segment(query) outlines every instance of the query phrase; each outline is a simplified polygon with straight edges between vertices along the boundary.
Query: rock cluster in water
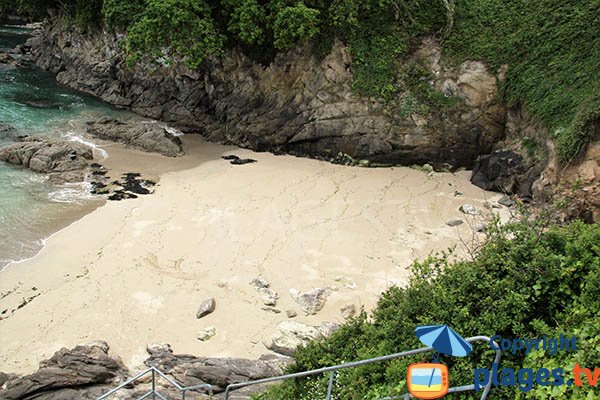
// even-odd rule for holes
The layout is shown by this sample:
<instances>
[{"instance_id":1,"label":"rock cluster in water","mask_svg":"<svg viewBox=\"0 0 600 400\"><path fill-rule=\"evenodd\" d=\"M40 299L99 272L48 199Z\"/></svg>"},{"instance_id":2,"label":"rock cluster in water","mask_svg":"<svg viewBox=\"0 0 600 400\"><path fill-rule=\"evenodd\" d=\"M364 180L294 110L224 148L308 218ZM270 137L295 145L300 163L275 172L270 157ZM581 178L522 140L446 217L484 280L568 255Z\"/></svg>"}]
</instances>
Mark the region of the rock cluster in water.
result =
<instances>
[{"instance_id":1,"label":"rock cluster in water","mask_svg":"<svg viewBox=\"0 0 600 400\"><path fill-rule=\"evenodd\" d=\"M61 183L68 182L80 182L84 180L89 163L93 158L93 152L90 147L77 142L56 138L36 136L22 138L20 142L0 148L0 160L15 165L24 167L36 172L48 174L53 182Z\"/></svg>"}]
</instances>

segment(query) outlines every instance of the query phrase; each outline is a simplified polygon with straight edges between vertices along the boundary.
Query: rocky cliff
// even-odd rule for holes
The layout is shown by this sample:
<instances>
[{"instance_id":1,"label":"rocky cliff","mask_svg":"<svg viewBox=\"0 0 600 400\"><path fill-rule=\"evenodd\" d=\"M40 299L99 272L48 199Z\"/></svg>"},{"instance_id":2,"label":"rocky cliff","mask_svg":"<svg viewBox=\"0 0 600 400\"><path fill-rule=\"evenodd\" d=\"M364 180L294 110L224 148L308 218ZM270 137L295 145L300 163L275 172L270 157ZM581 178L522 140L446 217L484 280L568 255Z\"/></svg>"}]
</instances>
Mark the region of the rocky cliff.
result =
<instances>
[{"instance_id":1,"label":"rocky cliff","mask_svg":"<svg viewBox=\"0 0 600 400\"><path fill-rule=\"evenodd\" d=\"M227 142L253 149L330 158L342 152L356 159L388 164L432 163L439 165L446 163L454 167L471 167L478 155L489 153L494 143L503 138L507 110L496 101L497 76L489 72L481 63L467 62L453 68L444 67L439 46L432 40L425 40L414 62L425 60L431 69L428 83L446 95L461 98L464 104L448 114L409 109L402 93L387 103L376 99L356 97L351 90L352 73L347 49L340 43L335 44L330 54L320 61L306 49L298 49L280 55L268 66L257 64L238 51L232 49L222 60L216 60L201 70L193 71L183 67L144 64L128 69L115 37L107 34L83 37L75 30L66 30L48 26L44 32L30 41L38 65L54 72L61 83L97 96L109 103L132 110L142 115L168 122L187 132L199 133L214 141Z\"/></svg>"}]
</instances>

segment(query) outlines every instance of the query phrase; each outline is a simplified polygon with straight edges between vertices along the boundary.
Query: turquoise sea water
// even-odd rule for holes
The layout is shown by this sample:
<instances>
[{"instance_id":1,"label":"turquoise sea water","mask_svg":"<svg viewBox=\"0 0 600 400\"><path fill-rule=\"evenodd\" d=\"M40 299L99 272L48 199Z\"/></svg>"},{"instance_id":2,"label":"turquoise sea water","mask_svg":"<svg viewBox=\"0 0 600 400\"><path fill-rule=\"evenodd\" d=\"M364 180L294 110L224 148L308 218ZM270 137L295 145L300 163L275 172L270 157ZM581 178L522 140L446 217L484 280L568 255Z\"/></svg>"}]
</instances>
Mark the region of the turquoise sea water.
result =
<instances>
[{"instance_id":1,"label":"turquoise sea water","mask_svg":"<svg viewBox=\"0 0 600 400\"><path fill-rule=\"evenodd\" d=\"M0 269L9 263L33 256L43 247L43 239L54 231L70 222L98 203L98 199L94 199L88 194L86 185L81 184L57 187L48 183L45 176L0 162ZM67 137L72 140L86 140L84 134L85 121L108 115L129 114L115 109L92 97L57 84L54 75L33 66L12 70L0 69L0 123L9 124L17 129L19 135L47 135ZM21 27L9 26L0 26L0 50L4 51L26 41L29 31ZM17 138L0 133L0 146L14 142ZM94 155L103 158L103 152L98 148Z\"/></svg>"}]
</instances>

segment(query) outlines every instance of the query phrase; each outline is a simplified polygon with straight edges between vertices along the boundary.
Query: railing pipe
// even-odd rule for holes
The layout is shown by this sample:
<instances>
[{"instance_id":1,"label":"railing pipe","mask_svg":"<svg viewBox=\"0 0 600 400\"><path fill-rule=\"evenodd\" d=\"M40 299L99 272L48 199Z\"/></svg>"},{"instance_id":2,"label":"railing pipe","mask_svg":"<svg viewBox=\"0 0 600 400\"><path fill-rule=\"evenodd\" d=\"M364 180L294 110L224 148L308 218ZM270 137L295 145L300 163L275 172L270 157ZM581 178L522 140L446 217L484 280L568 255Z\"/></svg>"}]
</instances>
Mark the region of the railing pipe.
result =
<instances>
[{"instance_id":1,"label":"railing pipe","mask_svg":"<svg viewBox=\"0 0 600 400\"><path fill-rule=\"evenodd\" d=\"M237 383L228 385L225 392L225 400L229 400L230 393L235 390L243 387L276 382L291 379L301 378L309 376L333 372L344 369L356 367L371 364L377 362L387 361L411 355L414 355L435 350L431 347L424 347L419 349L415 349L389 355L327 367L280 376L262 379L253 381ZM484 336L477 336L466 339L469 342L481 341L490 342L491 338ZM491 389L492 383L491 379L486 386L481 396L480 400L485 400ZM474 389L474 385L464 386L451 388L455 392L470 390ZM494 362L498 364L501 358L501 351L496 343L496 354Z\"/></svg>"},{"instance_id":2,"label":"railing pipe","mask_svg":"<svg viewBox=\"0 0 600 400\"><path fill-rule=\"evenodd\" d=\"M330 400L332 395L333 384L335 371L331 371L329 375L329 378L327 391L326 400Z\"/></svg>"}]
</instances>

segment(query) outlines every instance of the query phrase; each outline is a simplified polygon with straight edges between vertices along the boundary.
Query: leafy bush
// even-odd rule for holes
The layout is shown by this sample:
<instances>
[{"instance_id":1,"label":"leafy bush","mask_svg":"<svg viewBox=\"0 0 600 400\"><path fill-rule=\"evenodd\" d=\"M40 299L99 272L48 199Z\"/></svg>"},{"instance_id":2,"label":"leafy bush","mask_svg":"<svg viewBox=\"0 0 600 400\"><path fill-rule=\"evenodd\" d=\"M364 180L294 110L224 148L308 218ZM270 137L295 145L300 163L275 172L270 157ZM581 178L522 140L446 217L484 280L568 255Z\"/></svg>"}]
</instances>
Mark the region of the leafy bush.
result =
<instances>
[{"instance_id":1,"label":"leafy bush","mask_svg":"<svg viewBox=\"0 0 600 400\"><path fill-rule=\"evenodd\" d=\"M521 338L556 337L561 334L578 337L580 345L577 352L543 356L538 352L529 355L504 353L501 367L567 368L576 362L587 367L598 367L600 353L600 224L590 225L575 223L562 227L552 227L544 232L541 225L532 222L491 227L489 238L477 257L471 261L451 261L447 253L413 264L411 280L406 287L394 287L384 293L370 320L364 314L350 322L328 339L314 342L296 351L296 361L289 372L311 369L422 347L413 332L417 325L448 324L465 336L498 334L507 338ZM408 364L429 359L427 355L371 365L341 372L336 377L335 399L369 399L405 393L404 380ZM471 384L475 368L488 368L494 352L486 345L475 345L473 354L463 359L442 356L442 361L450 367L452 385ZM323 393L326 386L325 377L307 379L282 384L263 395L259 399L312 399L310 393ZM572 399L595 398L590 387L535 387L527 396L538 399L568 398ZM516 387L498 387L492 393L494 399L526 398ZM471 392L447 397L466 399L480 398Z\"/></svg>"},{"instance_id":2,"label":"leafy bush","mask_svg":"<svg viewBox=\"0 0 600 400\"><path fill-rule=\"evenodd\" d=\"M318 21L319 11L315 9L307 7L304 3L300 1L296 5L281 7L276 13L273 19L274 45L278 50L285 50L293 47L296 43L313 37L318 31Z\"/></svg>"},{"instance_id":3,"label":"leafy bush","mask_svg":"<svg viewBox=\"0 0 600 400\"><path fill-rule=\"evenodd\" d=\"M548 125L558 144L558 155L563 162L572 161L593 135L594 122L600 120L600 81L598 73L600 62L600 22L600 3L586 0L542 0L538 1L518 0L509 2L498 0L457 0L454 29L445 46L448 52L461 60L469 58L485 60L493 67L506 63L509 67L503 98L511 105L523 105Z\"/></svg>"},{"instance_id":4,"label":"leafy bush","mask_svg":"<svg viewBox=\"0 0 600 400\"><path fill-rule=\"evenodd\" d=\"M211 10L207 2L195 0L147 0L145 10L136 18L136 22L129 30L127 40L127 48L130 55L130 61L134 61L145 55L149 55L164 62L169 62L179 58L192 68L196 68L208 57L222 54L224 38L217 29L211 16Z\"/></svg>"},{"instance_id":5,"label":"leafy bush","mask_svg":"<svg viewBox=\"0 0 600 400\"><path fill-rule=\"evenodd\" d=\"M233 34L235 38L242 42L250 45L261 44L265 41L265 30L266 16L264 8L255 0L225 0L224 2L226 9L230 15L228 25L228 31Z\"/></svg>"},{"instance_id":6,"label":"leafy bush","mask_svg":"<svg viewBox=\"0 0 600 400\"><path fill-rule=\"evenodd\" d=\"M144 9L144 0L130 0L126 1L118 0L104 0L102 11L105 24L110 31L124 30L130 26L134 21L136 16L142 13Z\"/></svg>"}]
</instances>

